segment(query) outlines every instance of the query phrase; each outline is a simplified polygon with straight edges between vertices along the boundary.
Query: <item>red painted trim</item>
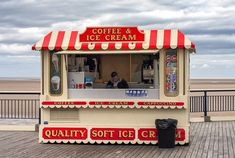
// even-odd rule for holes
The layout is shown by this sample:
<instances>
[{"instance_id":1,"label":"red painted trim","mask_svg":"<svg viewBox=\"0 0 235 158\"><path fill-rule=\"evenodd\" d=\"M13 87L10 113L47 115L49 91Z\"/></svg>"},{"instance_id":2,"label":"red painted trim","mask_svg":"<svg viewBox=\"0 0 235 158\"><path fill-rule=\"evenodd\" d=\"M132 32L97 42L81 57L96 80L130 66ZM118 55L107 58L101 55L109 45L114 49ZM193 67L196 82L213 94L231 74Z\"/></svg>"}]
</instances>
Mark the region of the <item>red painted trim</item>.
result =
<instances>
[{"instance_id":1,"label":"red painted trim","mask_svg":"<svg viewBox=\"0 0 235 158\"><path fill-rule=\"evenodd\" d=\"M138 50L139 50L143 49L143 45L142 47L143 43L141 42L137 42L136 45L135 49Z\"/></svg>"},{"instance_id":2,"label":"red painted trim","mask_svg":"<svg viewBox=\"0 0 235 158\"><path fill-rule=\"evenodd\" d=\"M44 101L43 100L42 105L62 105L60 106L65 105L86 105L86 102L84 101Z\"/></svg>"},{"instance_id":3,"label":"red painted trim","mask_svg":"<svg viewBox=\"0 0 235 158\"><path fill-rule=\"evenodd\" d=\"M156 45L157 35L157 30L151 30L150 35L150 44L149 48L152 49L156 49Z\"/></svg>"},{"instance_id":4,"label":"red painted trim","mask_svg":"<svg viewBox=\"0 0 235 158\"><path fill-rule=\"evenodd\" d=\"M134 102L122 101L92 101L88 103L91 105L108 105L106 106L111 105L132 105L130 106L134 105Z\"/></svg>"},{"instance_id":5,"label":"red painted trim","mask_svg":"<svg viewBox=\"0 0 235 158\"><path fill-rule=\"evenodd\" d=\"M138 102L138 105L143 106L183 106L184 104L184 102L155 102L153 101L149 102L151 101L147 101L145 102Z\"/></svg>"},{"instance_id":6,"label":"red painted trim","mask_svg":"<svg viewBox=\"0 0 235 158\"><path fill-rule=\"evenodd\" d=\"M98 105L113 106L111 105L118 106L132 106L136 103L135 102L125 101L91 101L90 100L89 105L93 105L93 106ZM143 106L184 106L184 102L156 102L152 101L152 102L147 101L145 102L138 102L138 105ZM44 101L43 100L42 105L62 105L86 105L86 102L84 101Z\"/></svg>"},{"instance_id":7,"label":"red painted trim","mask_svg":"<svg viewBox=\"0 0 235 158\"><path fill-rule=\"evenodd\" d=\"M92 43L95 45L94 50L98 51L101 50L102 50L101 43Z\"/></svg>"},{"instance_id":8,"label":"red painted trim","mask_svg":"<svg viewBox=\"0 0 235 158\"><path fill-rule=\"evenodd\" d=\"M87 51L88 49L89 51L88 47L88 43L82 43L81 48L81 50Z\"/></svg>"},{"instance_id":9,"label":"red painted trim","mask_svg":"<svg viewBox=\"0 0 235 158\"><path fill-rule=\"evenodd\" d=\"M194 48L195 50L195 45L192 41L191 43L191 48Z\"/></svg>"},{"instance_id":10,"label":"red painted trim","mask_svg":"<svg viewBox=\"0 0 235 158\"><path fill-rule=\"evenodd\" d=\"M78 35L78 31L72 31L71 33L69 42L68 46L68 50L75 50L75 43Z\"/></svg>"},{"instance_id":11,"label":"red painted trim","mask_svg":"<svg viewBox=\"0 0 235 158\"><path fill-rule=\"evenodd\" d=\"M68 128L52 127L44 127L42 131L42 137L47 140L59 140L63 139L70 140L83 140L87 139L88 133L86 128Z\"/></svg>"},{"instance_id":12,"label":"red painted trim","mask_svg":"<svg viewBox=\"0 0 235 158\"><path fill-rule=\"evenodd\" d=\"M141 141L157 141L158 139L158 130L155 128L138 128L140 129L136 130L133 128L91 128L89 132L90 135L88 135L88 129L84 127L75 128L73 127L44 127L42 130L42 137L46 140L85 140L89 137L91 140L112 141L112 140L119 141L132 141L136 139L138 139ZM177 128L176 131L176 141L184 141L186 137L185 129L181 128Z\"/></svg>"},{"instance_id":13,"label":"red painted trim","mask_svg":"<svg viewBox=\"0 0 235 158\"><path fill-rule=\"evenodd\" d=\"M177 128L179 129L176 129L176 141L184 141L185 139L185 134L186 136L185 131L184 129Z\"/></svg>"},{"instance_id":14,"label":"red painted trim","mask_svg":"<svg viewBox=\"0 0 235 158\"><path fill-rule=\"evenodd\" d=\"M129 43L122 43L121 50L129 50ZM131 42L130 41L130 43L131 43Z\"/></svg>"},{"instance_id":15,"label":"red painted trim","mask_svg":"<svg viewBox=\"0 0 235 158\"><path fill-rule=\"evenodd\" d=\"M158 132L156 128L140 128L138 131L138 139L142 141L157 141L158 137ZM185 139L185 130L180 128L177 128L176 131L176 141L184 141Z\"/></svg>"},{"instance_id":16,"label":"red painted trim","mask_svg":"<svg viewBox=\"0 0 235 158\"><path fill-rule=\"evenodd\" d=\"M163 48L167 48L166 49L170 48L170 44L171 34L171 30L164 30L164 39L162 40L164 40L163 44Z\"/></svg>"},{"instance_id":17,"label":"red painted trim","mask_svg":"<svg viewBox=\"0 0 235 158\"><path fill-rule=\"evenodd\" d=\"M138 131L138 139L142 141L156 141L157 139L157 129L155 128L140 128Z\"/></svg>"},{"instance_id":18,"label":"red painted trim","mask_svg":"<svg viewBox=\"0 0 235 158\"><path fill-rule=\"evenodd\" d=\"M42 46L41 50L50 50L48 49L49 43L51 38L52 32L51 32L44 37Z\"/></svg>"},{"instance_id":19,"label":"red painted trim","mask_svg":"<svg viewBox=\"0 0 235 158\"><path fill-rule=\"evenodd\" d=\"M55 45L55 50L58 51L62 49L61 47L63 42L65 31L59 31L57 37Z\"/></svg>"},{"instance_id":20,"label":"red painted trim","mask_svg":"<svg viewBox=\"0 0 235 158\"><path fill-rule=\"evenodd\" d=\"M90 138L93 140L124 140L124 141L126 140L131 141L129 140L134 140L136 136L135 135L135 129L133 128L92 128L90 131Z\"/></svg>"},{"instance_id":21,"label":"red painted trim","mask_svg":"<svg viewBox=\"0 0 235 158\"><path fill-rule=\"evenodd\" d=\"M108 50L115 50L115 43L113 42L109 43L108 44Z\"/></svg>"},{"instance_id":22,"label":"red painted trim","mask_svg":"<svg viewBox=\"0 0 235 158\"><path fill-rule=\"evenodd\" d=\"M87 27L85 31L81 34L80 35L80 42L89 42L87 43L94 42L125 42L140 41L144 41L144 33L140 31L139 31L137 27ZM120 36L124 36L124 35L128 36L131 35L136 37L136 39L116 39L116 35ZM95 38L94 39L90 39L91 36ZM112 37L113 35L115 39L112 39L111 35ZM99 37L97 38L94 37ZM107 38L108 37L110 38Z\"/></svg>"},{"instance_id":23,"label":"red painted trim","mask_svg":"<svg viewBox=\"0 0 235 158\"><path fill-rule=\"evenodd\" d=\"M178 30L178 35L177 44L178 48L184 48L184 42L185 38L183 34L183 33Z\"/></svg>"},{"instance_id":24,"label":"red painted trim","mask_svg":"<svg viewBox=\"0 0 235 158\"><path fill-rule=\"evenodd\" d=\"M32 50L36 50L36 45L35 43L32 47Z\"/></svg>"}]
</instances>

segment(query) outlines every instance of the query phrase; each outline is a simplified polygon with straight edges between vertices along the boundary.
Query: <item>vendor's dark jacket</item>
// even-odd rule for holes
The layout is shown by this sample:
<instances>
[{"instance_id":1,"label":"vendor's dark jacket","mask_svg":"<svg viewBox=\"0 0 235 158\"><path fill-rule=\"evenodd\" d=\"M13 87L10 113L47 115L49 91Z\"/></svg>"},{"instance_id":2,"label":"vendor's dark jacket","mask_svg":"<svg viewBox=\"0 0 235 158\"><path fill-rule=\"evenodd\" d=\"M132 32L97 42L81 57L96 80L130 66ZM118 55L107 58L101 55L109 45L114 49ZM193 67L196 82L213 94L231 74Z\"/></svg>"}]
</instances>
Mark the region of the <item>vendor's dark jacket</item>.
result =
<instances>
[{"instance_id":1,"label":"vendor's dark jacket","mask_svg":"<svg viewBox=\"0 0 235 158\"><path fill-rule=\"evenodd\" d=\"M117 84L117 88L123 89L128 88L129 88L129 86L127 82L123 79L121 79L121 81ZM114 88L113 82L112 81L108 81L107 86L106 84L106 88Z\"/></svg>"}]
</instances>

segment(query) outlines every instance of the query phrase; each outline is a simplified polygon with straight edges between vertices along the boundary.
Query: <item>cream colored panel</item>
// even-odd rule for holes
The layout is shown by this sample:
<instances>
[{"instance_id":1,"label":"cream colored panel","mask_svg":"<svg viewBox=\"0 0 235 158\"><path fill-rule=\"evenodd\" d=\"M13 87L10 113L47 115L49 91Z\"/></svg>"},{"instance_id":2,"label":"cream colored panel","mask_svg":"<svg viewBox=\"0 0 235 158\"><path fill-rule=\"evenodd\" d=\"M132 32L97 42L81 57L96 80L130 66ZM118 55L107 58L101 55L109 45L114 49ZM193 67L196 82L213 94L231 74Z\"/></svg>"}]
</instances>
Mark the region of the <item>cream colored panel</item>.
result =
<instances>
[{"instance_id":1,"label":"cream colored panel","mask_svg":"<svg viewBox=\"0 0 235 158\"><path fill-rule=\"evenodd\" d=\"M136 45L135 43L132 42L128 43L129 50L130 49L135 49Z\"/></svg>"},{"instance_id":2,"label":"cream colored panel","mask_svg":"<svg viewBox=\"0 0 235 158\"><path fill-rule=\"evenodd\" d=\"M43 37L41 40L36 43L35 49L37 50L41 50L44 39Z\"/></svg>"},{"instance_id":3,"label":"cream colored panel","mask_svg":"<svg viewBox=\"0 0 235 158\"><path fill-rule=\"evenodd\" d=\"M103 43L102 42L101 47L103 50L107 50L108 48L108 43Z\"/></svg>"},{"instance_id":4,"label":"cream colored panel","mask_svg":"<svg viewBox=\"0 0 235 158\"><path fill-rule=\"evenodd\" d=\"M184 44L186 49L192 48L191 47L191 42L185 35L185 39Z\"/></svg>"},{"instance_id":5,"label":"cream colored panel","mask_svg":"<svg viewBox=\"0 0 235 158\"><path fill-rule=\"evenodd\" d=\"M41 55L40 53L41 59L40 61L41 67L40 66L41 70L40 68L41 73L40 71L41 75L41 80L40 84L41 90L41 95L44 95L44 87L45 83L44 72L44 55L42 51L41 50Z\"/></svg>"},{"instance_id":6,"label":"cream colored panel","mask_svg":"<svg viewBox=\"0 0 235 158\"><path fill-rule=\"evenodd\" d=\"M116 42L115 45L116 50L117 49L121 49L122 45L122 43L120 42Z\"/></svg>"},{"instance_id":7,"label":"cream colored panel","mask_svg":"<svg viewBox=\"0 0 235 158\"><path fill-rule=\"evenodd\" d=\"M48 47L49 50L54 50L57 38L58 34L58 31L53 31L52 33Z\"/></svg>"},{"instance_id":8,"label":"cream colored panel","mask_svg":"<svg viewBox=\"0 0 235 158\"><path fill-rule=\"evenodd\" d=\"M161 51L160 49L159 56L160 54L159 65L159 76L160 90L160 99L164 99L165 98L164 89L165 88L164 85L165 87L164 76L165 75L164 68L164 62L165 64L164 59L165 51L163 48Z\"/></svg>"},{"instance_id":9,"label":"cream colored panel","mask_svg":"<svg viewBox=\"0 0 235 158\"><path fill-rule=\"evenodd\" d=\"M163 47L164 31L165 30L158 30L157 33L157 49L162 49Z\"/></svg>"},{"instance_id":10,"label":"cream colored panel","mask_svg":"<svg viewBox=\"0 0 235 158\"><path fill-rule=\"evenodd\" d=\"M63 97L64 99L68 99L68 83L67 85L68 81L68 77L66 76L68 76L66 68L66 62L65 61L66 55L62 55L62 61L61 59L62 63L63 77L63 84L62 82L63 86Z\"/></svg>"},{"instance_id":11,"label":"cream colored panel","mask_svg":"<svg viewBox=\"0 0 235 158\"><path fill-rule=\"evenodd\" d=\"M95 47L95 43L88 43L88 48L89 50L93 50Z\"/></svg>"},{"instance_id":12,"label":"cream colored panel","mask_svg":"<svg viewBox=\"0 0 235 158\"><path fill-rule=\"evenodd\" d=\"M114 127L121 127L119 126L128 127L134 126L145 127L155 127L155 119L162 119L173 118L178 120L178 126L188 126L189 124L188 120L186 119L187 111L184 109L174 109L176 110L170 109L118 109L109 109L111 108L103 109L90 109L86 108L88 109L80 109L79 113L79 117L80 121L79 125L96 126L106 126L108 125Z\"/></svg>"},{"instance_id":13,"label":"cream colored panel","mask_svg":"<svg viewBox=\"0 0 235 158\"><path fill-rule=\"evenodd\" d=\"M65 31L65 32L62 44L62 48L63 50L67 50L69 44L71 33L71 31Z\"/></svg>"},{"instance_id":14,"label":"cream colored panel","mask_svg":"<svg viewBox=\"0 0 235 158\"><path fill-rule=\"evenodd\" d=\"M76 50L80 50L81 48L80 38L79 35L80 37L79 33L76 38L75 44L75 48Z\"/></svg>"},{"instance_id":15,"label":"cream colored panel","mask_svg":"<svg viewBox=\"0 0 235 158\"><path fill-rule=\"evenodd\" d=\"M50 121L63 121L61 122L66 121L78 121L79 119L79 110L77 109L72 109L66 108L68 109L59 108L61 109L53 108L55 109L50 109Z\"/></svg>"},{"instance_id":16,"label":"cream colored panel","mask_svg":"<svg viewBox=\"0 0 235 158\"><path fill-rule=\"evenodd\" d=\"M171 30L170 44L170 46L172 49L176 49L177 47L177 42L178 34L178 30Z\"/></svg>"},{"instance_id":17,"label":"cream colored panel","mask_svg":"<svg viewBox=\"0 0 235 158\"><path fill-rule=\"evenodd\" d=\"M44 75L44 89L45 95L49 95L49 52L47 51L43 51L42 53L44 56L44 73L43 71Z\"/></svg>"},{"instance_id":18,"label":"cream colored panel","mask_svg":"<svg viewBox=\"0 0 235 158\"><path fill-rule=\"evenodd\" d=\"M148 49L150 44L150 30L146 30L144 31L145 35L145 41L144 41L142 46L144 50L145 49Z\"/></svg>"},{"instance_id":19,"label":"cream colored panel","mask_svg":"<svg viewBox=\"0 0 235 158\"><path fill-rule=\"evenodd\" d=\"M47 123L50 119L50 109L46 109L42 108L41 111L41 117L42 115L41 120L41 124L44 124L44 121L47 121Z\"/></svg>"},{"instance_id":20,"label":"cream colored panel","mask_svg":"<svg viewBox=\"0 0 235 158\"><path fill-rule=\"evenodd\" d=\"M184 70L183 66L184 66L183 62L179 62L184 60L183 55L183 49L178 49L177 55L179 60L177 61L178 67L178 82L179 86L178 84L179 90L178 88L179 92L178 95L183 97L183 86L184 80L183 82L184 78L184 75L183 70Z\"/></svg>"}]
</instances>

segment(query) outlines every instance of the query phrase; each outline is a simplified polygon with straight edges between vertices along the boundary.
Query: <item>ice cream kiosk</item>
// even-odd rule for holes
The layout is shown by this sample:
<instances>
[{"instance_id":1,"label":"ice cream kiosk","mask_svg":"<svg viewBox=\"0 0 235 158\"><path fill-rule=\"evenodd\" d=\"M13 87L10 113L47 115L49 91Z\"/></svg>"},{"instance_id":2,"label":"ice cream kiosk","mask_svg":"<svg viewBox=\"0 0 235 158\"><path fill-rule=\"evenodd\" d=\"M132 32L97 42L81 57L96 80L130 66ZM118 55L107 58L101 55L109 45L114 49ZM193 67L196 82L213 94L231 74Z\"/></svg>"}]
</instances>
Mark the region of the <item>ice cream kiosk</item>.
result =
<instances>
[{"instance_id":1,"label":"ice cream kiosk","mask_svg":"<svg viewBox=\"0 0 235 158\"><path fill-rule=\"evenodd\" d=\"M158 132L155 126L155 119L162 119L173 118L178 120L175 143L181 145L189 143L189 129L190 125L189 118L189 67L190 53L195 53L195 46L180 30L140 30L136 27L88 27L81 32L77 31L52 31L32 46L32 49L41 52L41 94L40 98L41 118L41 123L39 129L39 142L44 143L104 143L119 144L123 143L128 144L158 144L157 138ZM129 87L107 87L108 82L112 81L112 74L118 74L118 80L125 80Z\"/></svg>"}]
</instances>

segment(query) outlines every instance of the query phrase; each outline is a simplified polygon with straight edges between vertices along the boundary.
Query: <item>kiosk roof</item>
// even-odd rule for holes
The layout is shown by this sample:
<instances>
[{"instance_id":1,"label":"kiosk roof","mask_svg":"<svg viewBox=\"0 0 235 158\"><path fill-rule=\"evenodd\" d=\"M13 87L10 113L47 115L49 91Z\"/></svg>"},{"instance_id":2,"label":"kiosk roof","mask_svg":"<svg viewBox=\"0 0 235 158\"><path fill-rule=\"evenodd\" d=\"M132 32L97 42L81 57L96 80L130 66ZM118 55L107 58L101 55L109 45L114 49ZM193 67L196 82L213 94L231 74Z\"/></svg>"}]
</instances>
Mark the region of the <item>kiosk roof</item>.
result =
<instances>
[{"instance_id":1,"label":"kiosk roof","mask_svg":"<svg viewBox=\"0 0 235 158\"><path fill-rule=\"evenodd\" d=\"M85 42L81 42L81 35L84 34L77 31L54 31L49 33L39 41L32 46L32 50L36 50L41 51L41 50L60 51L119 51L125 51L125 50L129 51L133 50L133 51L137 50L141 51L142 50L154 50L167 49L171 48L174 49L179 48L183 48L187 49L191 52L195 52L195 47L194 43L189 40L181 31L177 30L144 30L140 31L144 36L144 41L133 41L129 40L125 41L103 41ZM122 36L118 36L119 39L128 39L124 35Z\"/></svg>"}]
</instances>

